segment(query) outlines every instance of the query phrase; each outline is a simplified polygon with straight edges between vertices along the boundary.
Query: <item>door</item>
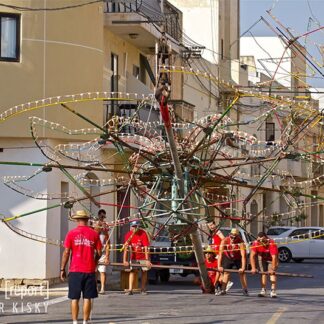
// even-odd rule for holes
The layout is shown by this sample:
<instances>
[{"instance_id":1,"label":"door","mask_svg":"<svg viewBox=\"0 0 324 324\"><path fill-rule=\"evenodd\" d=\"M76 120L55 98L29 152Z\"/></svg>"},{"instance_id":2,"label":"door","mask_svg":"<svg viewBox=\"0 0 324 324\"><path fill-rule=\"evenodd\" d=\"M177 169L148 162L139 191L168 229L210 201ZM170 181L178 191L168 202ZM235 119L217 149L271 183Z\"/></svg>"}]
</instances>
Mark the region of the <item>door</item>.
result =
<instances>
[{"instance_id":1,"label":"door","mask_svg":"<svg viewBox=\"0 0 324 324\"><path fill-rule=\"evenodd\" d=\"M312 230L311 237L312 235L312 239L310 241L310 258L314 257L315 258L324 258L324 231L323 229L320 229L316 230Z\"/></svg>"},{"instance_id":2,"label":"door","mask_svg":"<svg viewBox=\"0 0 324 324\"><path fill-rule=\"evenodd\" d=\"M291 252L293 258L308 258L309 256L310 242L309 237L309 233L310 229L308 228L301 228L293 231L289 236L288 240L288 244L287 246Z\"/></svg>"}]
</instances>

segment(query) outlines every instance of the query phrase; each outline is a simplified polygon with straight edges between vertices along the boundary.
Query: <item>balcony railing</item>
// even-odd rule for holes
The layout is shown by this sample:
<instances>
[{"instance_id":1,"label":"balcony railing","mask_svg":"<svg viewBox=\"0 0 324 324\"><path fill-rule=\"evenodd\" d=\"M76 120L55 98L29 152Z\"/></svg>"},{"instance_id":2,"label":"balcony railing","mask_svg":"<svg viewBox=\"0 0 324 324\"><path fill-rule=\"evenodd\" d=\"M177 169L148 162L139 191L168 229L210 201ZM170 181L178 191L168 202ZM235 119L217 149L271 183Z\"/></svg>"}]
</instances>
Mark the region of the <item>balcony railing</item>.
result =
<instances>
[{"instance_id":1,"label":"balcony railing","mask_svg":"<svg viewBox=\"0 0 324 324\"><path fill-rule=\"evenodd\" d=\"M182 41L182 29L181 12L176 10L173 6L166 1L164 4L165 25L165 29L166 33L172 37L174 39L180 42Z\"/></svg>"},{"instance_id":2,"label":"balcony railing","mask_svg":"<svg viewBox=\"0 0 324 324\"><path fill-rule=\"evenodd\" d=\"M159 26L160 30L163 25L165 26L165 32L174 39L180 42L182 38L181 29L182 31L181 12L178 10L168 2L164 2L164 12L162 13L159 2L156 0L137 0L119 1L107 0L105 6L105 13L110 14L118 13L123 14L137 13L143 17L147 18L148 22L154 23Z\"/></svg>"},{"instance_id":3,"label":"balcony railing","mask_svg":"<svg viewBox=\"0 0 324 324\"><path fill-rule=\"evenodd\" d=\"M106 5L105 12L108 13L123 13L138 12L142 4L142 1L140 0L131 0L127 1L106 1Z\"/></svg>"}]
</instances>

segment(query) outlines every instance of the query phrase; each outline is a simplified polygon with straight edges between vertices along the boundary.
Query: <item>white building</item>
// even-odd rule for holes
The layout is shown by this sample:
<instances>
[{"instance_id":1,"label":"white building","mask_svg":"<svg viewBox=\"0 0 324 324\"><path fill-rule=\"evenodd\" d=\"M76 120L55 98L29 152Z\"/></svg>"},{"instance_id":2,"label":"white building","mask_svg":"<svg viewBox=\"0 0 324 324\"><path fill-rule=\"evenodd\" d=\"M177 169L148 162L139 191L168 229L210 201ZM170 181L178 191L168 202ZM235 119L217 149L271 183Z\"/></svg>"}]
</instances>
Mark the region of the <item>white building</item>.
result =
<instances>
[{"instance_id":1,"label":"white building","mask_svg":"<svg viewBox=\"0 0 324 324\"><path fill-rule=\"evenodd\" d=\"M183 12L183 32L184 30L183 42L189 49L199 45L205 48L202 51L202 58L193 59L183 63L189 68L190 66L195 71L206 72L213 75L214 79L238 84L240 71L239 58L239 23L240 19L239 0L169 0ZM200 76L199 80L192 77L184 76L184 99L188 101L196 106L196 119L222 109L220 106L222 94L219 91L219 85L215 80L211 81Z\"/></svg>"},{"instance_id":2,"label":"white building","mask_svg":"<svg viewBox=\"0 0 324 324\"><path fill-rule=\"evenodd\" d=\"M300 44L295 43L296 47L292 50L278 37L242 37L240 44L241 61L246 70L247 80L240 85L247 88L255 86L259 86L256 91L262 90L264 94L278 95L295 100L309 100L310 105L316 107L317 103L311 100L307 92L308 87L305 81L306 77L306 67L305 50ZM258 191L251 204L249 212L254 215L264 208L264 212L258 217L259 222L252 222L251 230L254 234L263 228L270 216L277 214L286 220L285 224L290 226L290 216L295 225L323 226L324 220L323 205L312 198L299 197L299 202L308 205L301 210L307 217L307 219L294 223L292 210L293 200L289 195L268 191ZM287 179L293 179L298 182L302 182L318 177L318 168L316 163L309 163L302 160L286 159L280 162L274 172L275 176L270 176L265 184L266 187L280 189ZM256 125L243 126L242 130L255 134L258 140L268 142L281 140L285 116L278 112L269 116L261 128ZM247 98L243 102L248 106L241 108L241 118L243 122L251 119L251 116L257 116L271 109L263 101L255 98ZM301 151L305 148L312 150L313 143L316 143L317 129L313 128L300 141L296 149ZM254 181L261 175L260 170L256 169L252 167L243 169L246 175ZM311 195L316 195L320 193L320 187L315 186L311 187L304 186L302 192Z\"/></svg>"},{"instance_id":3,"label":"white building","mask_svg":"<svg viewBox=\"0 0 324 324\"><path fill-rule=\"evenodd\" d=\"M291 75L292 69L291 50L286 48L285 44L279 37L242 37L240 43L240 57L253 58L258 74L262 73L272 79L272 78L284 86L290 89L292 80Z\"/></svg>"},{"instance_id":4,"label":"white building","mask_svg":"<svg viewBox=\"0 0 324 324\"><path fill-rule=\"evenodd\" d=\"M312 93L312 95L311 95L314 100L318 100L319 104L319 110L324 110L324 88L311 88L310 90Z\"/></svg>"}]
</instances>

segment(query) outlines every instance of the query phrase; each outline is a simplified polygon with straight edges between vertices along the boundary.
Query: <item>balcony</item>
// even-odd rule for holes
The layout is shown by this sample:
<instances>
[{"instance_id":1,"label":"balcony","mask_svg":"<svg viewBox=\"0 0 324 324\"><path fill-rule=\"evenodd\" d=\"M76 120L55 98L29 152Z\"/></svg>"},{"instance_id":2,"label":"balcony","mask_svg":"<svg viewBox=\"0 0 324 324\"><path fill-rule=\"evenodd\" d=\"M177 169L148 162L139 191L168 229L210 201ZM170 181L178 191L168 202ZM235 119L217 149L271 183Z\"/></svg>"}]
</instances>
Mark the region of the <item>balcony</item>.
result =
<instances>
[{"instance_id":1,"label":"balcony","mask_svg":"<svg viewBox=\"0 0 324 324\"><path fill-rule=\"evenodd\" d=\"M169 103L173 108L177 117L177 122L192 122L194 119L195 106L183 100L177 100L171 99L169 102Z\"/></svg>"},{"instance_id":2,"label":"balcony","mask_svg":"<svg viewBox=\"0 0 324 324\"><path fill-rule=\"evenodd\" d=\"M164 26L168 37L175 42L181 42L182 14L179 10L167 1L164 2L164 12L163 14L158 0L127 0L129 1L106 0L104 10L105 14L104 21L105 25L110 31L126 41L134 45L145 53L150 54L154 53L156 41L161 37L161 32ZM177 47L173 42L172 47L178 53Z\"/></svg>"}]
</instances>

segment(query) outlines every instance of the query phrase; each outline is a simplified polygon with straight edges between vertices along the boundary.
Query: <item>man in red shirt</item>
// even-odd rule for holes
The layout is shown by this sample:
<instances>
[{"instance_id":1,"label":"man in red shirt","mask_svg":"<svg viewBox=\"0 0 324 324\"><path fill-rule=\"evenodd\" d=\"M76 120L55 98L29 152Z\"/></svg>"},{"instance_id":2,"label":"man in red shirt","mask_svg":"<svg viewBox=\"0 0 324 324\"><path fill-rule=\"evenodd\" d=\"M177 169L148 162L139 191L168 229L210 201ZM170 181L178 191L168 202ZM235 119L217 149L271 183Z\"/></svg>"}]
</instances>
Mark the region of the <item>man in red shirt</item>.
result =
<instances>
[{"instance_id":1,"label":"man in red shirt","mask_svg":"<svg viewBox=\"0 0 324 324\"><path fill-rule=\"evenodd\" d=\"M220 253L219 252L219 248L222 240L225 238L223 234L217 227L214 221L210 221L212 222L207 223L207 225L210 231L210 244L214 249L216 254Z\"/></svg>"},{"instance_id":2,"label":"man in red shirt","mask_svg":"<svg viewBox=\"0 0 324 324\"><path fill-rule=\"evenodd\" d=\"M222 287L220 295L225 295L227 283L230 277L230 273L225 271L227 269L231 269L234 267L239 270L239 274L240 280L242 287L244 296L248 296L247 281L245 272L246 266L246 252L244 243L239 234L239 230L233 227L230 233L222 242L220 248L218 261L219 267L219 271L222 272L225 270L223 278Z\"/></svg>"},{"instance_id":3,"label":"man in red shirt","mask_svg":"<svg viewBox=\"0 0 324 324\"><path fill-rule=\"evenodd\" d=\"M221 231L221 230L216 227L215 221L210 221L212 222L207 223L207 225L210 231L209 241L211 246L214 250L216 254L216 259L218 258L219 250L222 240L226 238L225 237ZM218 286L215 292L216 295L220 294L220 287L219 287L223 281L223 274L219 272L216 273L219 277L217 281L218 285ZM226 292L233 286L233 282L232 281L228 281L226 288Z\"/></svg>"},{"instance_id":4,"label":"man in red shirt","mask_svg":"<svg viewBox=\"0 0 324 324\"><path fill-rule=\"evenodd\" d=\"M71 255L71 257L68 280L69 286L69 291L68 296L71 300L71 307L73 324L77 323L79 307L79 302L82 291L82 296L84 300L83 307L83 323L87 324L91 310L91 299L98 297L95 274L96 268L96 264L101 254L102 245L100 241L99 234L94 230L88 226L89 214L84 210L78 210L72 217L79 225L75 228L67 233L64 244L65 248L62 258L61 267L61 272L60 277L63 282L66 278L65 267Z\"/></svg>"},{"instance_id":5,"label":"man in red shirt","mask_svg":"<svg viewBox=\"0 0 324 324\"><path fill-rule=\"evenodd\" d=\"M278 267L278 248L274 240L268 238L264 232L260 232L257 237L257 240L252 243L251 250L250 258L252 275L256 273L257 269L262 272L267 272L270 276L271 288L270 297L275 298L277 297L276 288L276 277L275 272ZM267 274L261 274L261 292L257 295L260 297L265 297L266 295ZM257 266L256 265L256 257L257 259Z\"/></svg>"},{"instance_id":6,"label":"man in red shirt","mask_svg":"<svg viewBox=\"0 0 324 324\"><path fill-rule=\"evenodd\" d=\"M148 248L150 244L148 234L144 230L139 228L141 223L138 219L130 223L131 229L125 236L124 251L123 258L123 262L125 266L130 266L133 264L140 264L144 266L141 269L141 294L146 295L147 293L146 289L147 281L147 271L150 269L151 265L149 256L149 252ZM131 269L129 276L129 290L125 293L128 295L132 295L135 278L135 274L138 269ZM128 250L130 250L130 263L128 260Z\"/></svg>"},{"instance_id":7,"label":"man in red shirt","mask_svg":"<svg viewBox=\"0 0 324 324\"><path fill-rule=\"evenodd\" d=\"M215 253L214 249L210 246L208 246L205 251L205 264L207 269L207 273L210 280L212 289L210 291L206 291L203 286L200 277L199 277L195 279L195 283L200 285L201 288L203 293L214 293L215 291L215 287L219 280L219 274L220 273L215 270L209 270L212 269L217 269L218 265L217 263L217 259L215 257Z\"/></svg>"},{"instance_id":8,"label":"man in red shirt","mask_svg":"<svg viewBox=\"0 0 324 324\"><path fill-rule=\"evenodd\" d=\"M218 281L219 277L219 272L216 272L216 270L209 270L212 269L217 269L218 267L217 259L215 257L215 253L213 249L209 246L208 246L205 252L205 265L207 269L209 278L211 283L211 285L213 288L214 291L215 287L215 286Z\"/></svg>"}]
</instances>

